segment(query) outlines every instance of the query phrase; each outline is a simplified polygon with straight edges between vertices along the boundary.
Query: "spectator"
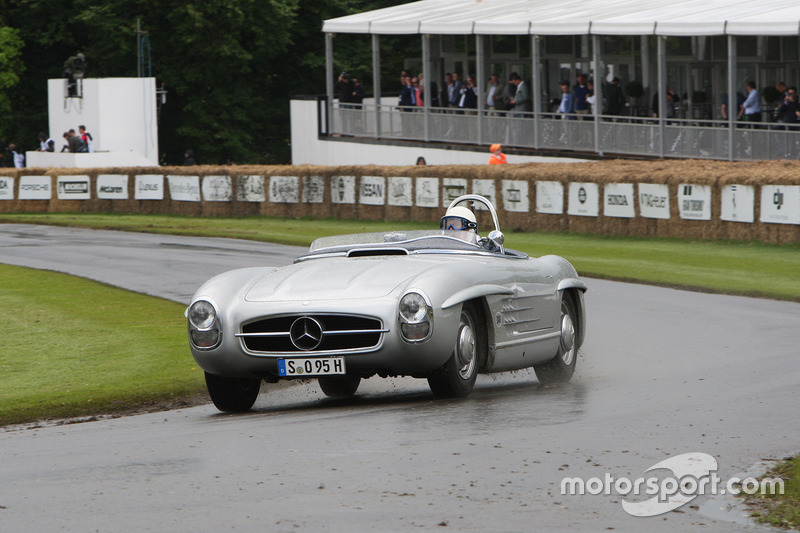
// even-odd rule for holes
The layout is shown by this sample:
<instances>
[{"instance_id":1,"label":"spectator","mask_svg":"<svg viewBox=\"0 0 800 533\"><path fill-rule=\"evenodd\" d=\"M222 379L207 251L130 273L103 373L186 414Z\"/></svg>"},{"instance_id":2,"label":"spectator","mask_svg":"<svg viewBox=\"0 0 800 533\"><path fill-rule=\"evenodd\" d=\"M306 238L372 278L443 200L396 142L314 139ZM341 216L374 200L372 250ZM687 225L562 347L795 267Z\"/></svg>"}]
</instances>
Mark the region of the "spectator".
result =
<instances>
[{"instance_id":1,"label":"spectator","mask_svg":"<svg viewBox=\"0 0 800 533\"><path fill-rule=\"evenodd\" d=\"M79 126L80 139L84 148L80 151L92 153L94 152L93 145L93 139L91 134L86 131L86 127L83 125Z\"/></svg>"},{"instance_id":2,"label":"spectator","mask_svg":"<svg viewBox=\"0 0 800 533\"><path fill-rule=\"evenodd\" d=\"M606 104L603 113L605 115L622 115L625 107L625 97L624 92L620 84L620 79L616 76L607 87Z\"/></svg>"},{"instance_id":3,"label":"spectator","mask_svg":"<svg viewBox=\"0 0 800 533\"><path fill-rule=\"evenodd\" d=\"M63 134L64 139L67 141L67 145L64 146L61 151L68 151L72 153L76 153L81 152L82 144L80 139L77 135L74 129L71 129Z\"/></svg>"},{"instance_id":4,"label":"spectator","mask_svg":"<svg viewBox=\"0 0 800 533\"><path fill-rule=\"evenodd\" d=\"M589 115L594 115L595 105L595 100L593 79L592 81L591 79L586 81L586 86L588 90L586 98L587 107Z\"/></svg>"},{"instance_id":5,"label":"spectator","mask_svg":"<svg viewBox=\"0 0 800 533\"><path fill-rule=\"evenodd\" d=\"M449 102L452 107L459 107L459 103L461 96L462 83L460 79L460 75L457 71L452 74L453 85L452 88L452 93Z\"/></svg>"},{"instance_id":6,"label":"spectator","mask_svg":"<svg viewBox=\"0 0 800 533\"><path fill-rule=\"evenodd\" d=\"M411 80L411 86L414 93L414 102L417 107L423 107L424 105L423 96L422 92L424 91L420 85L418 77L412 77Z\"/></svg>"},{"instance_id":7,"label":"spectator","mask_svg":"<svg viewBox=\"0 0 800 533\"><path fill-rule=\"evenodd\" d=\"M10 156L10 161L12 161L14 167L18 169L25 168L25 155L21 152L17 152L17 148L15 144L11 143L8 147L8 152Z\"/></svg>"},{"instance_id":8,"label":"spectator","mask_svg":"<svg viewBox=\"0 0 800 533\"><path fill-rule=\"evenodd\" d=\"M438 87L435 81L432 81L428 93L432 95L430 103L430 107L439 107L440 104L438 94ZM426 85L423 72L418 75L419 85L421 89L420 97L423 101L423 106L426 92Z\"/></svg>"},{"instance_id":9,"label":"spectator","mask_svg":"<svg viewBox=\"0 0 800 533\"><path fill-rule=\"evenodd\" d=\"M353 77L352 79L353 85L353 90L351 99L353 103L359 107L363 104L363 100L365 95L363 87L357 78Z\"/></svg>"},{"instance_id":10,"label":"spectator","mask_svg":"<svg viewBox=\"0 0 800 533\"><path fill-rule=\"evenodd\" d=\"M584 115L589 113L589 106L587 100L589 90L586 84L586 76L582 73L577 76L577 83L574 89L574 95L575 103L574 105L575 113L579 115Z\"/></svg>"},{"instance_id":11,"label":"spectator","mask_svg":"<svg viewBox=\"0 0 800 533\"><path fill-rule=\"evenodd\" d=\"M506 156L502 151L502 145L498 143L490 145L490 151L492 154L489 160L489 165L502 164L507 164L507 160Z\"/></svg>"},{"instance_id":12,"label":"spectator","mask_svg":"<svg viewBox=\"0 0 800 533\"><path fill-rule=\"evenodd\" d=\"M454 87L452 78L452 74L448 72L445 74L444 81L444 85L442 90L441 99L441 103L442 107L449 107Z\"/></svg>"},{"instance_id":13,"label":"spectator","mask_svg":"<svg viewBox=\"0 0 800 533\"><path fill-rule=\"evenodd\" d=\"M399 97L399 104L402 110L408 110L416 105L415 98L415 92L412 86L410 77L408 76L401 75L401 89Z\"/></svg>"},{"instance_id":14,"label":"spectator","mask_svg":"<svg viewBox=\"0 0 800 533\"><path fill-rule=\"evenodd\" d=\"M527 86L521 78L516 72L513 72L510 77L510 83L513 83L516 87L516 92L514 98L510 102L513 106L513 110L517 117L522 116L521 113L531 110L531 97Z\"/></svg>"},{"instance_id":15,"label":"spectator","mask_svg":"<svg viewBox=\"0 0 800 533\"><path fill-rule=\"evenodd\" d=\"M722 98L722 102L720 110L723 119L728 121L729 113L729 108L728 101L729 97L728 93L723 93ZM737 101L734 110L738 110L745 101L745 97L738 91L736 94L736 99ZM734 115L735 115L739 112L737 111Z\"/></svg>"},{"instance_id":16,"label":"spectator","mask_svg":"<svg viewBox=\"0 0 800 533\"><path fill-rule=\"evenodd\" d=\"M515 99L516 95L517 88L516 84L515 84L510 81L503 86L503 105L502 109L505 111L509 111L513 108L513 104L511 102Z\"/></svg>"},{"instance_id":17,"label":"spectator","mask_svg":"<svg viewBox=\"0 0 800 533\"><path fill-rule=\"evenodd\" d=\"M671 89L667 88L667 103L666 108L667 114L667 118L676 118L676 104L680 101L680 97ZM659 115L659 93L655 92L653 96L652 105L652 116L657 119Z\"/></svg>"},{"instance_id":18,"label":"spectator","mask_svg":"<svg viewBox=\"0 0 800 533\"><path fill-rule=\"evenodd\" d=\"M38 138L40 142L40 147L39 152L54 152L55 144L54 140L48 137L43 131L38 134Z\"/></svg>"},{"instance_id":19,"label":"spectator","mask_svg":"<svg viewBox=\"0 0 800 533\"><path fill-rule=\"evenodd\" d=\"M184 155L184 161L183 165L186 166L192 166L196 165L195 156L193 149L186 149Z\"/></svg>"},{"instance_id":20,"label":"spectator","mask_svg":"<svg viewBox=\"0 0 800 533\"><path fill-rule=\"evenodd\" d=\"M486 99L485 101L486 109L490 111L502 111L504 108L503 93L504 85L500 82L497 74L493 73L488 81L486 89Z\"/></svg>"},{"instance_id":21,"label":"spectator","mask_svg":"<svg viewBox=\"0 0 800 533\"><path fill-rule=\"evenodd\" d=\"M783 100L778 108L776 113L777 117L777 122L783 124L797 124L800 120L797 115L800 115L800 107L798 106L797 89L796 87L789 87L786 92ZM788 129L795 129L797 126L793 126Z\"/></svg>"},{"instance_id":22,"label":"spectator","mask_svg":"<svg viewBox=\"0 0 800 533\"><path fill-rule=\"evenodd\" d=\"M13 157L10 151L7 151L7 146L4 141L0 140L0 167L13 167Z\"/></svg>"},{"instance_id":23,"label":"spectator","mask_svg":"<svg viewBox=\"0 0 800 533\"><path fill-rule=\"evenodd\" d=\"M569 116L574 113L575 105L575 98L573 93L569 89L569 83L567 80L563 80L560 84L562 93L560 103L558 109L558 113L562 115L561 119L572 119L575 117Z\"/></svg>"},{"instance_id":24,"label":"spectator","mask_svg":"<svg viewBox=\"0 0 800 533\"><path fill-rule=\"evenodd\" d=\"M419 166L426 166L427 164L425 158L421 156L419 156L416 161L416 165Z\"/></svg>"},{"instance_id":25,"label":"spectator","mask_svg":"<svg viewBox=\"0 0 800 533\"><path fill-rule=\"evenodd\" d=\"M747 86L748 94L744 102L739 109L738 117L740 118L744 115L746 122L760 123L762 118L762 110L760 96L758 92L754 81L748 81Z\"/></svg>"},{"instance_id":26,"label":"spectator","mask_svg":"<svg viewBox=\"0 0 800 533\"><path fill-rule=\"evenodd\" d=\"M459 109L476 109L478 106L477 94L474 85L474 78L471 76L467 76L466 82L462 87L460 91L461 96L458 105Z\"/></svg>"}]
</instances>

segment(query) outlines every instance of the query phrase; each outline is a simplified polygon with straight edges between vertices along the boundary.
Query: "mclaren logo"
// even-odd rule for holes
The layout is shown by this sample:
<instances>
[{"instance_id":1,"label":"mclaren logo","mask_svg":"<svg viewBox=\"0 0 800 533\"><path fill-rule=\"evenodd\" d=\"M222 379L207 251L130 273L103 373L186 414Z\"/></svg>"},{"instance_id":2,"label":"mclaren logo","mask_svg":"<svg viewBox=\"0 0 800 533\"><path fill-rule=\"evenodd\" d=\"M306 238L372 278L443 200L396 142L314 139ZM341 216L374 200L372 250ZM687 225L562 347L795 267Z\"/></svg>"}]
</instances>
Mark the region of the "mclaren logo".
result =
<instances>
[{"instance_id":1,"label":"mclaren logo","mask_svg":"<svg viewBox=\"0 0 800 533\"><path fill-rule=\"evenodd\" d=\"M323 334L321 324L313 318L306 316L296 319L292 324L290 330L290 339L294 346L300 350L309 351L316 349L321 343Z\"/></svg>"}]
</instances>

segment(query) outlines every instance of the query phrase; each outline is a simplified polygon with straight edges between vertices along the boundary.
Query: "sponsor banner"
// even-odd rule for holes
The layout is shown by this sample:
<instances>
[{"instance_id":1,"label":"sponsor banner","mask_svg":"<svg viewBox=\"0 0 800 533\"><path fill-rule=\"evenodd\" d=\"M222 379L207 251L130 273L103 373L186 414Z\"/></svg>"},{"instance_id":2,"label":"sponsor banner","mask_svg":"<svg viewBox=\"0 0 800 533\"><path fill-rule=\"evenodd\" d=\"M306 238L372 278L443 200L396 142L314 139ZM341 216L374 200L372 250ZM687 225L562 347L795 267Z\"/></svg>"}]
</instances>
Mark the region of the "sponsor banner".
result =
<instances>
[{"instance_id":1,"label":"sponsor banner","mask_svg":"<svg viewBox=\"0 0 800 533\"><path fill-rule=\"evenodd\" d=\"M138 175L135 177L134 192L134 200L164 200L164 179L163 175Z\"/></svg>"},{"instance_id":2,"label":"sponsor banner","mask_svg":"<svg viewBox=\"0 0 800 533\"><path fill-rule=\"evenodd\" d=\"M422 207L439 208L439 178L427 177L418 177L416 180L416 205Z\"/></svg>"},{"instance_id":3,"label":"sponsor banner","mask_svg":"<svg viewBox=\"0 0 800 533\"><path fill-rule=\"evenodd\" d=\"M553 214L563 214L564 208L563 196L564 188L562 183L557 181L536 181L536 210L538 213Z\"/></svg>"},{"instance_id":4,"label":"sponsor banner","mask_svg":"<svg viewBox=\"0 0 800 533\"><path fill-rule=\"evenodd\" d=\"M669 186L666 184L652 184L638 183L639 201L639 208L640 216L645 218L666 219L670 219L669 192Z\"/></svg>"},{"instance_id":5,"label":"sponsor banner","mask_svg":"<svg viewBox=\"0 0 800 533\"><path fill-rule=\"evenodd\" d=\"M243 202L264 202L266 198L265 193L265 180L264 176L258 175L247 175L245 176L239 176L237 180L237 200Z\"/></svg>"},{"instance_id":6,"label":"sponsor banner","mask_svg":"<svg viewBox=\"0 0 800 533\"><path fill-rule=\"evenodd\" d=\"M60 200L87 200L91 199L90 188L90 179L88 175L76 175L72 176L57 176L57 198Z\"/></svg>"},{"instance_id":7,"label":"sponsor banner","mask_svg":"<svg viewBox=\"0 0 800 533\"><path fill-rule=\"evenodd\" d=\"M460 196L467 194L467 180L462 178L443 178L442 207L449 207L451 202Z\"/></svg>"},{"instance_id":8,"label":"sponsor banner","mask_svg":"<svg viewBox=\"0 0 800 533\"><path fill-rule=\"evenodd\" d=\"M320 176L303 176L302 199L302 203L314 203L318 204L324 202L325 180Z\"/></svg>"},{"instance_id":9,"label":"sponsor banner","mask_svg":"<svg viewBox=\"0 0 800 533\"><path fill-rule=\"evenodd\" d=\"M529 197L529 185L527 180L502 180L502 196L504 209L509 212L530 212Z\"/></svg>"},{"instance_id":10,"label":"sponsor banner","mask_svg":"<svg viewBox=\"0 0 800 533\"><path fill-rule=\"evenodd\" d=\"M600 204L599 185L596 183L583 183L578 182L569 184L568 195L568 215L580 216L599 217L599 202Z\"/></svg>"},{"instance_id":11,"label":"sponsor banner","mask_svg":"<svg viewBox=\"0 0 800 533\"><path fill-rule=\"evenodd\" d=\"M495 185L495 181L490 179L472 179L472 193L483 196L489 200L496 209L497 203ZM487 210L487 208L477 201L475 204L476 209L481 210Z\"/></svg>"},{"instance_id":12,"label":"sponsor banner","mask_svg":"<svg viewBox=\"0 0 800 533\"><path fill-rule=\"evenodd\" d=\"M271 176L269 184L269 201L272 203L299 203L299 178L296 176Z\"/></svg>"},{"instance_id":13,"label":"sponsor banner","mask_svg":"<svg viewBox=\"0 0 800 533\"><path fill-rule=\"evenodd\" d=\"M609 183L604 186L604 215L608 217L627 218L633 218L635 215L634 200L634 187L632 183Z\"/></svg>"},{"instance_id":14,"label":"sponsor banner","mask_svg":"<svg viewBox=\"0 0 800 533\"><path fill-rule=\"evenodd\" d=\"M101 174L97 176L96 193L98 199L115 199L128 200L128 176L117 174Z\"/></svg>"},{"instance_id":15,"label":"sponsor banner","mask_svg":"<svg viewBox=\"0 0 800 533\"><path fill-rule=\"evenodd\" d=\"M387 199L390 206L401 206L405 207L413 205L413 197L412 193L413 181L411 177L387 177L388 182Z\"/></svg>"},{"instance_id":16,"label":"sponsor banner","mask_svg":"<svg viewBox=\"0 0 800 533\"><path fill-rule=\"evenodd\" d=\"M218 175L205 176L202 180L202 196L205 201L216 202L228 202L233 200L233 193L232 180L230 176Z\"/></svg>"},{"instance_id":17,"label":"sponsor banner","mask_svg":"<svg viewBox=\"0 0 800 533\"><path fill-rule=\"evenodd\" d=\"M14 200L14 177L4 177L0 176L0 200Z\"/></svg>"},{"instance_id":18,"label":"sponsor banner","mask_svg":"<svg viewBox=\"0 0 800 533\"><path fill-rule=\"evenodd\" d=\"M52 179L48 176L20 176L19 193L19 200L50 200L52 196Z\"/></svg>"},{"instance_id":19,"label":"sponsor banner","mask_svg":"<svg viewBox=\"0 0 800 533\"><path fill-rule=\"evenodd\" d=\"M201 201L200 180L199 176L191 176L167 175L171 200L176 201L184 201L197 202Z\"/></svg>"},{"instance_id":20,"label":"sponsor banner","mask_svg":"<svg viewBox=\"0 0 800 533\"><path fill-rule=\"evenodd\" d=\"M360 189L359 193L360 203L366 205L385 205L386 195L386 185L384 177L372 176L362 176L360 180Z\"/></svg>"},{"instance_id":21,"label":"sponsor banner","mask_svg":"<svg viewBox=\"0 0 800 533\"><path fill-rule=\"evenodd\" d=\"M356 204L356 192L355 185L356 181L354 176L334 176L331 181L331 201L335 204Z\"/></svg>"},{"instance_id":22,"label":"sponsor banner","mask_svg":"<svg viewBox=\"0 0 800 533\"><path fill-rule=\"evenodd\" d=\"M723 185L721 192L721 207L720 216L721 220L751 223L754 222L755 194L755 187L747 185L736 185Z\"/></svg>"},{"instance_id":23,"label":"sponsor banner","mask_svg":"<svg viewBox=\"0 0 800 533\"><path fill-rule=\"evenodd\" d=\"M706 220L711 220L711 186L707 185L680 184L678 191L678 204L681 219Z\"/></svg>"},{"instance_id":24,"label":"sponsor banner","mask_svg":"<svg viewBox=\"0 0 800 533\"><path fill-rule=\"evenodd\" d=\"M789 224L800 224L800 186L787 186L765 185L761 187L761 204L760 221L768 223Z\"/></svg>"}]
</instances>

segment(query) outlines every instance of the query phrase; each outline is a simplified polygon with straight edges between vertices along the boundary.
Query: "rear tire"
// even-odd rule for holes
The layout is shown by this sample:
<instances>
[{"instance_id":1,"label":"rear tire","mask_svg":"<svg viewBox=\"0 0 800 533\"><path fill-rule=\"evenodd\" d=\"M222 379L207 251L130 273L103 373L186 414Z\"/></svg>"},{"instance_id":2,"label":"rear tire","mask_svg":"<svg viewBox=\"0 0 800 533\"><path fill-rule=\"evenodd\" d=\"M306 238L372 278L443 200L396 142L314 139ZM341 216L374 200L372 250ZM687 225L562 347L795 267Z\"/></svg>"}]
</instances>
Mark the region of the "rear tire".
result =
<instances>
[{"instance_id":1,"label":"rear tire","mask_svg":"<svg viewBox=\"0 0 800 533\"><path fill-rule=\"evenodd\" d=\"M470 301L463 304L457 335L453 352L447 362L434 374L428 377L429 386L434 395L439 398L459 398L468 396L473 389L479 369L485 360L487 351L486 330L482 314L475 303Z\"/></svg>"},{"instance_id":2,"label":"rear tire","mask_svg":"<svg viewBox=\"0 0 800 533\"><path fill-rule=\"evenodd\" d=\"M213 374L205 373L205 378L208 391L212 401L219 410L225 412L246 412L253 406L259 394L260 389L261 379L255 378L229 378L218 376Z\"/></svg>"},{"instance_id":3,"label":"rear tire","mask_svg":"<svg viewBox=\"0 0 800 533\"><path fill-rule=\"evenodd\" d=\"M534 366L534 370L538 379L543 384L560 383L569 382L574 372L577 359L577 347L578 330L577 315L573 301L569 294L562 294L560 325L561 334L558 349L555 357L550 361Z\"/></svg>"},{"instance_id":4,"label":"rear tire","mask_svg":"<svg viewBox=\"0 0 800 533\"><path fill-rule=\"evenodd\" d=\"M348 398L353 396L358 388L361 380L360 376L345 375L341 376L328 376L318 378L319 385L323 393L327 396L333 398Z\"/></svg>"}]
</instances>

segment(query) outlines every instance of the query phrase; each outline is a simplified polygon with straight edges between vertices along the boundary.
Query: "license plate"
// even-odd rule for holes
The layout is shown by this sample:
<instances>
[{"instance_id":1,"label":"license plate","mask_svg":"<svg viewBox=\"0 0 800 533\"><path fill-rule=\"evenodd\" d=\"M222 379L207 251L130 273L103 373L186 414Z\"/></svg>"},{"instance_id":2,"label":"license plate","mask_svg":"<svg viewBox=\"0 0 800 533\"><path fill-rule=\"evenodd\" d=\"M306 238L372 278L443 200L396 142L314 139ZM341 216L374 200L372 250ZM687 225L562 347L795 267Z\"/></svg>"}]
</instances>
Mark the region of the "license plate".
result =
<instances>
[{"instance_id":1,"label":"license plate","mask_svg":"<svg viewBox=\"0 0 800 533\"><path fill-rule=\"evenodd\" d=\"M345 362L343 357L332 357L328 358L302 358L278 359L278 368L280 376L313 376L343 374L345 373Z\"/></svg>"}]
</instances>

